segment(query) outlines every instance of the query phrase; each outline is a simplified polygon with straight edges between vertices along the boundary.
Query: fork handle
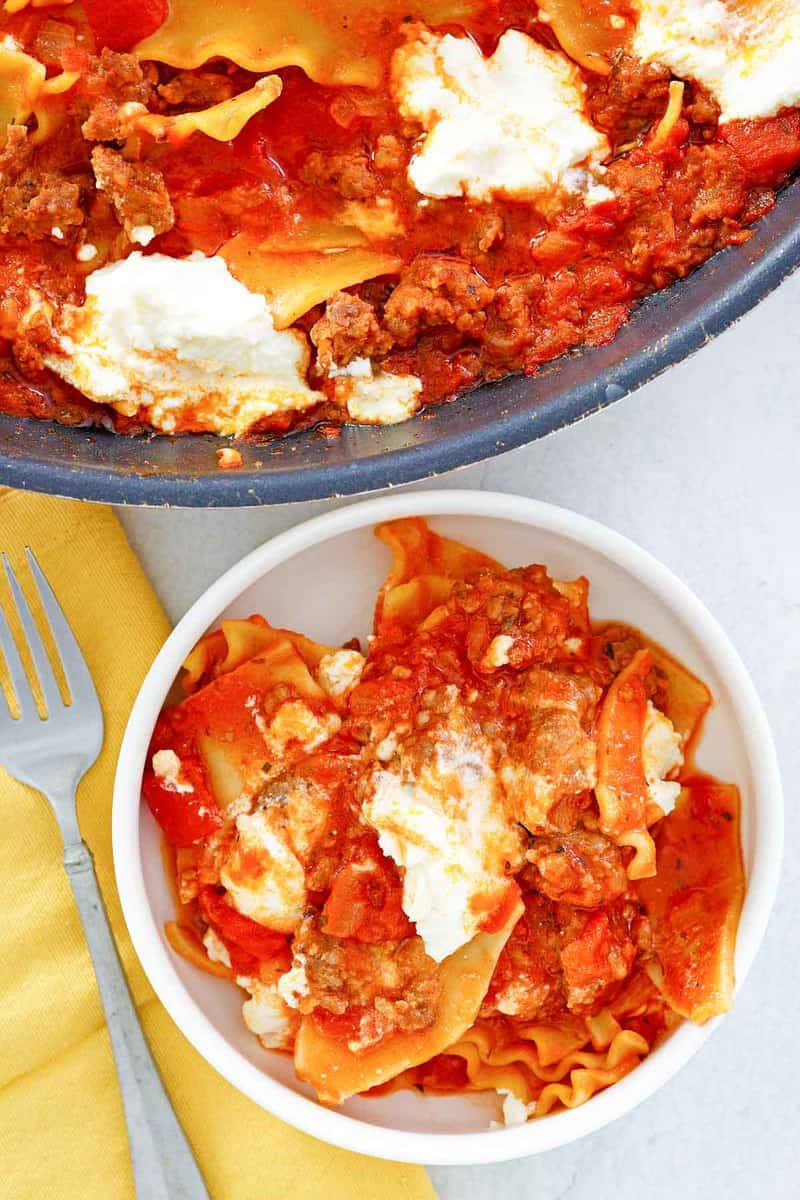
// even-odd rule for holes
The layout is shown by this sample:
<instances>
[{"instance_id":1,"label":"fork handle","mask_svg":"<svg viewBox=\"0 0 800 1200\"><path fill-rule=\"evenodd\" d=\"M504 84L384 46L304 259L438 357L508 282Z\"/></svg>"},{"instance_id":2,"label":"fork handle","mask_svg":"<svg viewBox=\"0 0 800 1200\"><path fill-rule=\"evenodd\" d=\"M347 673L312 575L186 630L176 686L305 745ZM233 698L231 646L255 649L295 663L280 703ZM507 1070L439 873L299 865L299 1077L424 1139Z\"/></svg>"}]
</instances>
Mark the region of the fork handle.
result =
<instances>
[{"instance_id":1,"label":"fork handle","mask_svg":"<svg viewBox=\"0 0 800 1200\"><path fill-rule=\"evenodd\" d=\"M125 1115L136 1191L139 1200L209 1200L209 1195L188 1142L175 1114L142 1031L112 933L97 881L92 854L85 842L81 840L65 847L63 858L81 918L93 963L112 1046Z\"/></svg>"}]
</instances>

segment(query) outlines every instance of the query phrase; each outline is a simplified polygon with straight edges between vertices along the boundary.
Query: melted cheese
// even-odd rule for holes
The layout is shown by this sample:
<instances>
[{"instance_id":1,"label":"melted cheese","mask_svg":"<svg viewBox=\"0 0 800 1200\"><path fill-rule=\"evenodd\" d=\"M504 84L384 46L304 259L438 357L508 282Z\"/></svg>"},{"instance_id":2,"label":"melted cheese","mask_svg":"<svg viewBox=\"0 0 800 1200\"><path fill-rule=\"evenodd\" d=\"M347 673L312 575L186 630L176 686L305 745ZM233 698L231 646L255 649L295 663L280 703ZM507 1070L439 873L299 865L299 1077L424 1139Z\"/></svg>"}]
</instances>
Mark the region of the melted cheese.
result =
<instances>
[{"instance_id":1,"label":"melted cheese","mask_svg":"<svg viewBox=\"0 0 800 1200\"><path fill-rule=\"evenodd\" d=\"M400 423L410 418L418 410L422 384L420 379L413 375L395 375L380 369L374 370L369 360L357 359L347 368L335 368L333 373L334 381L334 397L336 401L346 407L348 417L352 420L363 424L386 425Z\"/></svg>"},{"instance_id":2,"label":"melted cheese","mask_svg":"<svg viewBox=\"0 0 800 1200\"><path fill-rule=\"evenodd\" d=\"M209 959L212 963L219 963L228 968L231 968L231 961L229 953L224 943L216 933L213 928L209 927L206 931L203 937L203 944Z\"/></svg>"},{"instance_id":3,"label":"melted cheese","mask_svg":"<svg viewBox=\"0 0 800 1200\"><path fill-rule=\"evenodd\" d=\"M318 683L332 699L342 700L359 681L366 662L365 657L356 650L340 650L324 655L320 660L316 674Z\"/></svg>"},{"instance_id":4,"label":"melted cheese","mask_svg":"<svg viewBox=\"0 0 800 1200\"><path fill-rule=\"evenodd\" d=\"M277 413L308 408L323 398L304 382L309 353L302 333L275 330L267 302L234 279L223 260L195 254L185 259L134 252L127 259L95 271L87 278L85 306L66 306L60 324L60 353L47 355L47 365L92 400L107 403L129 417L141 411L155 428L171 433L188 419L192 426L226 435L240 435L261 419Z\"/></svg>"},{"instance_id":5,"label":"melted cheese","mask_svg":"<svg viewBox=\"0 0 800 1200\"><path fill-rule=\"evenodd\" d=\"M302 700L285 701L277 710L268 728L263 731L268 748L278 757L282 757L291 741L298 741L308 753L317 748L337 732L341 725L341 719L334 713L326 713L318 717Z\"/></svg>"},{"instance_id":6,"label":"melted cheese","mask_svg":"<svg viewBox=\"0 0 800 1200\"><path fill-rule=\"evenodd\" d=\"M301 919L306 900L306 892L304 870L278 824L278 814L270 810L257 809L253 814L241 814L236 819L238 841L220 870L220 881L228 891L232 904L240 913L272 929L286 933L292 933Z\"/></svg>"},{"instance_id":7,"label":"melted cheese","mask_svg":"<svg viewBox=\"0 0 800 1200\"><path fill-rule=\"evenodd\" d=\"M451 727L437 733L432 749L416 760L403 755L392 769L378 769L372 778L371 793L362 810L364 819L376 829L382 851L403 869L403 908L424 942L427 953L439 962L472 939L492 898L499 900L505 885L505 863L514 855L513 837L503 813L495 774L490 764L488 746L476 731L459 728L454 721Z\"/></svg>"},{"instance_id":8,"label":"melted cheese","mask_svg":"<svg viewBox=\"0 0 800 1200\"><path fill-rule=\"evenodd\" d=\"M714 95L721 107L721 121L772 116L784 107L800 104L800 5L789 0L636 0L640 18L633 39L633 51L644 60L664 63L678 76L699 81Z\"/></svg>"},{"instance_id":9,"label":"melted cheese","mask_svg":"<svg viewBox=\"0 0 800 1200\"><path fill-rule=\"evenodd\" d=\"M194 789L190 783L182 778L182 763L177 754L172 749L163 749L156 752L152 758L152 766L154 773L166 790L184 794L192 793Z\"/></svg>"},{"instance_id":10,"label":"melted cheese","mask_svg":"<svg viewBox=\"0 0 800 1200\"><path fill-rule=\"evenodd\" d=\"M669 719L648 701L642 740L642 759L650 800L657 805L666 813L672 811L681 789L680 782L664 780L667 775L683 764L682 740Z\"/></svg>"},{"instance_id":11,"label":"melted cheese","mask_svg":"<svg viewBox=\"0 0 800 1200\"><path fill-rule=\"evenodd\" d=\"M248 977L237 977L237 983L250 993L250 998L243 1003L242 1011L245 1024L249 1030L257 1036L265 1048L291 1050L299 1021L296 1015L288 1009L281 997L275 984L264 984L260 980Z\"/></svg>"},{"instance_id":12,"label":"melted cheese","mask_svg":"<svg viewBox=\"0 0 800 1200\"><path fill-rule=\"evenodd\" d=\"M433 197L466 196L483 201L498 193L525 199L558 189L588 194L593 184L592 172L611 149L605 136L593 127L585 114L585 88L577 68L560 53L549 50L522 33L511 29L502 36L492 57L484 59L475 43L466 37L436 36L424 29L394 54L393 87L402 116L420 123L425 131L409 167L409 180L421 194Z\"/></svg>"}]
</instances>

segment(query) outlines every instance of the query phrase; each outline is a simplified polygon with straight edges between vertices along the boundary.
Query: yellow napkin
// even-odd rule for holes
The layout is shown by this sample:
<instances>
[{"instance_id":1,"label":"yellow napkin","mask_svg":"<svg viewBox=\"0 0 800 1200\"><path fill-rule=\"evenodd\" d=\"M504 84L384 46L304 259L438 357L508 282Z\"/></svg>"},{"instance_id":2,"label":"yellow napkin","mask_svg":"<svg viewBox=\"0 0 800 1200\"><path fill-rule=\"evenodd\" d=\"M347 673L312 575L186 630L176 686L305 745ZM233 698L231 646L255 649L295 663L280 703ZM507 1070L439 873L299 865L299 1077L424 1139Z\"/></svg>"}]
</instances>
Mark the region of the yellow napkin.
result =
<instances>
[{"instance_id":1,"label":"yellow napkin","mask_svg":"<svg viewBox=\"0 0 800 1200\"><path fill-rule=\"evenodd\" d=\"M141 680L169 630L166 619L110 509L0 489L0 546L20 569L25 544L32 546L56 591L87 658L104 709L106 737L102 755L83 782L79 795L81 829L95 856L100 883L143 1024L180 1119L197 1156L213 1200L430 1200L435 1195L423 1169L376 1161L327 1146L282 1124L235 1091L197 1054L172 1023L150 989L128 938L114 883L111 858L110 813L114 769L125 722ZM0 1197L21 1200L134 1200L121 1105L106 1029L86 946L61 858L56 824L44 799L13 780L0 767Z\"/></svg>"}]
</instances>

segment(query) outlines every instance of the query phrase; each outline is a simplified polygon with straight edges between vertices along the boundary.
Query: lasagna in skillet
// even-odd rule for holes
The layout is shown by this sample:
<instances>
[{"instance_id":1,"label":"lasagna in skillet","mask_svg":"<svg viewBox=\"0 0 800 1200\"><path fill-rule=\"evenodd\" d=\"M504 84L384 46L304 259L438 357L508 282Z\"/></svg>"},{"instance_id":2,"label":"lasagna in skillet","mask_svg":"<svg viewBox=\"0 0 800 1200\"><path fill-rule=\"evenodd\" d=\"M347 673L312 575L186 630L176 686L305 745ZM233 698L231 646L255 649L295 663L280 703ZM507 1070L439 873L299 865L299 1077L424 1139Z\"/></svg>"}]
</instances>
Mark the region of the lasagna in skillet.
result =
<instances>
[{"instance_id":1,"label":"lasagna in skillet","mask_svg":"<svg viewBox=\"0 0 800 1200\"><path fill-rule=\"evenodd\" d=\"M260 616L227 621L200 641L184 664L179 694L156 723L143 780L143 795L164 831L177 892L177 918L166 927L170 944L191 962L241 988L244 1022L265 1048L292 1052L296 1071L325 1103L338 1104L358 1092L413 1086L428 1092L499 1091L507 1124L579 1104L632 1071L684 1018L701 1024L732 1004L735 936L744 889L737 788L694 771L691 753L712 698L706 686L662 648L628 625L589 623L589 580L557 581L540 565L508 570L485 555L434 533L419 519L403 519L377 528L394 559L378 599L366 656L353 642L340 649L270 625Z\"/></svg>"},{"instance_id":2,"label":"lasagna in skillet","mask_svg":"<svg viewBox=\"0 0 800 1200\"><path fill-rule=\"evenodd\" d=\"M6 0L0 7L0 410L75 424L96 422L121 432L279 433L318 422L395 423L480 382L538 367L577 346L602 344L612 338L640 298L686 274L722 247L743 242L800 160L800 4L793 0L470 0L122 0Z\"/></svg>"}]
</instances>

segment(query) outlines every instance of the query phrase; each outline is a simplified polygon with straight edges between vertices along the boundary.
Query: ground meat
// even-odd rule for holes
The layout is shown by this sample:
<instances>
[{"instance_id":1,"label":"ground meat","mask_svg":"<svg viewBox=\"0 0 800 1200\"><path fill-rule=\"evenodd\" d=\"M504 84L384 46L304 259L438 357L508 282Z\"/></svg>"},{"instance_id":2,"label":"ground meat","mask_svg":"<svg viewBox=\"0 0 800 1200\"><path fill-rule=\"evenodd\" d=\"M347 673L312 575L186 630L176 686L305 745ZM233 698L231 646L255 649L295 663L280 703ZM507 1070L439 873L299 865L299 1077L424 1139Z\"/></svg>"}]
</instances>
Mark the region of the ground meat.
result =
<instances>
[{"instance_id":1,"label":"ground meat","mask_svg":"<svg viewBox=\"0 0 800 1200\"><path fill-rule=\"evenodd\" d=\"M671 172L662 162L633 155L619 159L609 167L607 177L610 188L624 192L632 216L623 229L622 249L629 271L641 280L643 292L663 287L684 276L718 249L747 237L738 224L748 203L748 192L744 175L735 155L721 142L707 144L688 144Z\"/></svg>"},{"instance_id":2,"label":"ground meat","mask_svg":"<svg viewBox=\"0 0 800 1200\"><path fill-rule=\"evenodd\" d=\"M677 214L695 228L705 224L735 219L745 206L747 189L743 171L735 154L726 145L718 143L713 145L699 146L689 146L675 179L685 183L689 202Z\"/></svg>"},{"instance_id":3,"label":"ground meat","mask_svg":"<svg viewBox=\"0 0 800 1200\"><path fill-rule=\"evenodd\" d=\"M620 849L603 835L582 830L578 830L556 837L538 837L525 855L531 867L526 869L524 877L527 883L553 900L563 901L581 908L598 907L618 898L627 888L627 877Z\"/></svg>"},{"instance_id":4,"label":"ground meat","mask_svg":"<svg viewBox=\"0 0 800 1200\"><path fill-rule=\"evenodd\" d=\"M327 301L325 313L311 328L310 337L317 349L318 364L327 371L335 366L344 367L357 357L375 358L385 353L391 344L391 338L381 328L375 309L357 296L339 290Z\"/></svg>"},{"instance_id":5,"label":"ground meat","mask_svg":"<svg viewBox=\"0 0 800 1200\"><path fill-rule=\"evenodd\" d=\"M389 1032L385 1025L401 1029L422 1028L431 1024L435 1018L441 987L436 963L426 954L422 940L417 937L382 943L365 943L349 938L331 937L321 932L316 917L303 922L294 940L294 952L303 956L309 992L299 998L300 1010L307 1013L319 1007L339 1016L352 1008L373 1008L380 1014L383 1032Z\"/></svg>"},{"instance_id":6,"label":"ground meat","mask_svg":"<svg viewBox=\"0 0 800 1200\"><path fill-rule=\"evenodd\" d=\"M80 86L80 98L89 110L80 129L88 142L124 142L126 137L125 118L131 106L146 108L152 107L154 73L146 75L138 60L131 54L118 54L104 47L99 57L92 59Z\"/></svg>"},{"instance_id":7,"label":"ground meat","mask_svg":"<svg viewBox=\"0 0 800 1200\"><path fill-rule=\"evenodd\" d=\"M695 137L699 135L704 138L712 136L717 127L721 110L719 105L712 95L696 84L688 85L688 90L685 94L682 115L694 127L692 132Z\"/></svg>"},{"instance_id":8,"label":"ground meat","mask_svg":"<svg viewBox=\"0 0 800 1200\"><path fill-rule=\"evenodd\" d=\"M638 906L621 901L609 907L588 913L562 903L556 908L561 944L560 954L567 1008L577 1014L595 1012L607 1002L620 982L628 976L638 949L631 935L631 927L638 915Z\"/></svg>"},{"instance_id":9,"label":"ground meat","mask_svg":"<svg viewBox=\"0 0 800 1200\"><path fill-rule=\"evenodd\" d=\"M383 134L377 137L373 159L375 168L379 171L393 174L404 170L408 162L409 152L408 144L400 138L391 134Z\"/></svg>"},{"instance_id":10,"label":"ground meat","mask_svg":"<svg viewBox=\"0 0 800 1200\"><path fill-rule=\"evenodd\" d=\"M234 93L233 82L226 76L212 71L186 71L179 73L167 83L157 87L157 93L162 100L172 107L185 107L192 110L205 108L224 101L232 97Z\"/></svg>"},{"instance_id":11,"label":"ground meat","mask_svg":"<svg viewBox=\"0 0 800 1200\"><path fill-rule=\"evenodd\" d=\"M469 661L478 670L492 672L493 668L485 657L496 636L503 635L511 638L508 654L511 665L517 669L556 661L562 656L564 641L578 631L575 627L577 619L569 598L555 587L543 566L535 565L528 568L510 570L501 575L483 573L455 586L449 604L455 614L462 614L468 623L466 645Z\"/></svg>"},{"instance_id":12,"label":"ground meat","mask_svg":"<svg viewBox=\"0 0 800 1200\"><path fill-rule=\"evenodd\" d=\"M534 339L534 306L542 290L542 278L538 273L518 277L500 286L488 311L484 340L484 346L493 363L499 365L518 362L521 356Z\"/></svg>"},{"instance_id":13,"label":"ground meat","mask_svg":"<svg viewBox=\"0 0 800 1200\"><path fill-rule=\"evenodd\" d=\"M614 151L635 140L663 116L667 106L671 74L668 68L657 64L649 64L623 53L617 58L609 76L593 76L593 87L589 101L589 111L592 122L612 136Z\"/></svg>"},{"instance_id":14,"label":"ground meat","mask_svg":"<svg viewBox=\"0 0 800 1200\"><path fill-rule=\"evenodd\" d=\"M104 47L99 57L92 60L81 86L81 96L88 106L88 113L81 127L84 137L89 141L125 141L125 116L129 105L150 107L153 96L152 80L146 76L139 62L133 55L116 53Z\"/></svg>"},{"instance_id":15,"label":"ground meat","mask_svg":"<svg viewBox=\"0 0 800 1200\"><path fill-rule=\"evenodd\" d=\"M534 834L557 828L553 813L556 806L591 789L596 780L596 745L576 715L562 708L533 712L527 722L519 725L519 740L509 745L509 752L500 765L500 777L509 814Z\"/></svg>"},{"instance_id":16,"label":"ground meat","mask_svg":"<svg viewBox=\"0 0 800 1200\"><path fill-rule=\"evenodd\" d=\"M564 1004L559 932L553 904L546 898L536 893L529 893L525 898L525 911L515 927L498 961L488 992L481 1009L481 1016L490 1016L499 1013L527 1021L545 1019L563 1010Z\"/></svg>"},{"instance_id":17,"label":"ground meat","mask_svg":"<svg viewBox=\"0 0 800 1200\"><path fill-rule=\"evenodd\" d=\"M35 161L34 149L24 126L10 126L5 145L0 152L0 232L12 236L23 236L31 240L46 238L60 242L67 241L85 220L81 204L82 187L80 178L69 179L59 172L40 168Z\"/></svg>"},{"instance_id":18,"label":"ground meat","mask_svg":"<svg viewBox=\"0 0 800 1200\"><path fill-rule=\"evenodd\" d=\"M426 255L417 257L401 276L399 284L387 302L384 317L385 326L399 345L410 345L426 327L449 326L465 337L479 338L486 325L486 309L494 297L494 292L467 261L452 257Z\"/></svg>"},{"instance_id":19,"label":"ground meat","mask_svg":"<svg viewBox=\"0 0 800 1200\"><path fill-rule=\"evenodd\" d=\"M118 219L131 239L136 227L149 227L158 235L171 229L174 223L174 212L161 171L146 162L128 162L119 151L99 146L92 151L91 159L98 188L106 194Z\"/></svg>"},{"instance_id":20,"label":"ground meat","mask_svg":"<svg viewBox=\"0 0 800 1200\"><path fill-rule=\"evenodd\" d=\"M368 199L376 194L379 189L380 184L372 168L371 158L366 152L345 154L327 154L315 150L306 159L300 175L304 181L316 186L325 185L331 188L345 199L355 200Z\"/></svg>"}]
</instances>

